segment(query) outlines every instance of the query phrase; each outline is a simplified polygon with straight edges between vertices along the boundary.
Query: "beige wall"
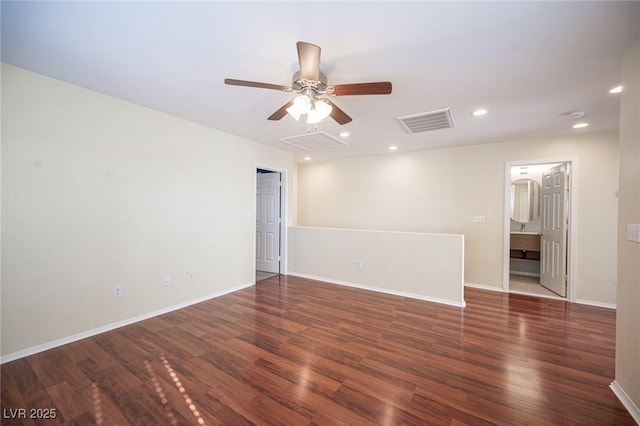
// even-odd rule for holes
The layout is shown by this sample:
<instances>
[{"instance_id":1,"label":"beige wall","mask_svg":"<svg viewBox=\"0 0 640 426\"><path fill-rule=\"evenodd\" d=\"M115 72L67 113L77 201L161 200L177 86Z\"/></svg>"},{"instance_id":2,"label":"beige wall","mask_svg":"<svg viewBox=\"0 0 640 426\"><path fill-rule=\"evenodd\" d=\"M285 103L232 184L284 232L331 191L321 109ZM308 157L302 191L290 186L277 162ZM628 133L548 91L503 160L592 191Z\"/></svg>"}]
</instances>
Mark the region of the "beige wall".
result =
<instances>
[{"instance_id":1,"label":"beige wall","mask_svg":"<svg viewBox=\"0 0 640 426\"><path fill-rule=\"evenodd\" d=\"M626 240L626 228L629 223L640 224L640 41L639 39L627 53L623 65L623 81L624 89L621 102L619 202L618 251L618 276L619 282L617 290L618 299L616 345L616 376L615 383L620 386L633 405L636 422L640 420L640 244Z\"/></svg>"},{"instance_id":2,"label":"beige wall","mask_svg":"<svg viewBox=\"0 0 640 426\"><path fill-rule=\"evenodd\" d=\"M256 162L287 170L291 186L295 173L292 155L262 145L3 64L2 81L2 356L168 307L186 303L252 283ZM123 297L112 298L113 286L122 286ZM170 274L174 284L165 288L162 278ZM194 274L194 282L186 282L187 271ZM295 194L291 194L289 205L293 211Z\"/></svg>"},{"instance_id":3,"label":"beige wall","mask_svg":"<svg viewBox=\"0 0 640 426\"><path fill-rule=\"evenodd\" d=\"M613 131L598 133L581 133L571 136L406 153L398 152L389 155L347 159L328 162L303 164L298 166L298 225L305 226L465 234L465 282L502 288L505 172L506 161L541 160L563 157L576 157L578 164L578 206L577 289L576 300L607 304L615 304L616 253L611 248L616 246L618 150L618 133ZM486 223L472 223L474 215L486 215Z\"/></svg>"}]
</instances>

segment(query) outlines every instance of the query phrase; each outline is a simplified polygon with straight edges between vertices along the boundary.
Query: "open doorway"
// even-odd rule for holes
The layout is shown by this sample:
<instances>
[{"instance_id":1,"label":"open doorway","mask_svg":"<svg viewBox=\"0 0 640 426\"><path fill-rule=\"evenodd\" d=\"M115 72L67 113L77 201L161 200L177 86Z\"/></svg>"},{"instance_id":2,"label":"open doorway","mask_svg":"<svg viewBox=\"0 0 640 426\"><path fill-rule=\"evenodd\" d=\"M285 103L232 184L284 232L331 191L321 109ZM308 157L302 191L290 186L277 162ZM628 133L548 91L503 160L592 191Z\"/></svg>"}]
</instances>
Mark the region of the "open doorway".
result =
<instances>
[{"instance_id":1,"label":"open doorway","mask_svg":"<svg viewBox=\"0 0 640 426\"><path fill-rule=\"evenodd\" d=\"M507 164L505 192L505 246L504 289L510 292L566 299L570 299L574 293L573 269L572 242L575 215L572 200L574 198L573 183L576 165L575 160L561 159L556 161L520 162L512 162Z\"/></svg>"},{"instance_id":2,"label":"open doorway","mask_svg":"<svg viewBox=\"0 0 640 426\"><path fill-rule=\"evenodd\" d=\"M283 202L284 198L283 172L259 167L256 170L256 195L255 218L255 282L279 275L282 271L284 224L283 216L284 208Z\"/></svg>"}]
</instances>

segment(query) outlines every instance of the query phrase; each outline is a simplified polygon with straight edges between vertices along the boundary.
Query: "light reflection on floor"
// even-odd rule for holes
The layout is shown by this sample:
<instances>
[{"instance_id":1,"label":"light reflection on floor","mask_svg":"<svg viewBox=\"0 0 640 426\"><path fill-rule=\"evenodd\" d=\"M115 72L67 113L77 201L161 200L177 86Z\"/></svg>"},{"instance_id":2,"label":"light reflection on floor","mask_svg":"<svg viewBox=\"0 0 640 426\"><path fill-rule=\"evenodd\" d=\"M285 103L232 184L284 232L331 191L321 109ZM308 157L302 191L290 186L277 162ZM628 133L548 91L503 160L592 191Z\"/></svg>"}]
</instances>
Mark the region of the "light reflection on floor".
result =
<instances>
[{"instance_id":1,"label":"light reflection on floor","mask_svg":"<svg viewBox=\"0 0 640 426\"><path fill-rule=\"evenodd\" d=\"M173 413L171 406L169 405L163 390L157 377L150 363L145 359L144 364L146 369L150 376L155 389L158 396L163 407L169 418L171 424L176 426L177 421Z\"/></svg>"},{"instance_id":2,"label":"light reflection on floor","mask_svg":"<svg viewBox=\"0 0 640 426\"><path fill-rule=\"evenodd\" d=\"M96 383L92 383L92 394L94 406L94 415L97 426L103 424L103 416L102 412L100 395L100 391Z\"/></svg>"},{"instance_id":3,"label":"light reflection on floor","mask_svg":"<svg viewBox=\"0 0 640 426\"><path fill-rule=\"evenodd\" d=\"M196 418L199 425L205 425L205 421L201 416L195 405L189 396L181 382L179 378L164 355L161 355L161 359L167 371L174 382L176 387L183 397L185 401L195 418Z\"/></svg>"}]
</instances>

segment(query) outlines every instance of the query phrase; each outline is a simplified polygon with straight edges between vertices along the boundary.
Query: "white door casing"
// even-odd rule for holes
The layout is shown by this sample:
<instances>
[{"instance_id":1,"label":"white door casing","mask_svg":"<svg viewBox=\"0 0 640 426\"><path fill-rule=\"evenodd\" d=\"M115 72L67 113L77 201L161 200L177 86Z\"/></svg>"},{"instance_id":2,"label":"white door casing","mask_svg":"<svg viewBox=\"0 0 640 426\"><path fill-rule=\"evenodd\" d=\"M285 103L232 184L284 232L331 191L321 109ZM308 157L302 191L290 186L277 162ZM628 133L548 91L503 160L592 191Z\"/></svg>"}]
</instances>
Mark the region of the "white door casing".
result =
<instances>
[{"instance_id":1,"label":"white door casing","mask_svg":"<svg viewBox=\"0 0 640 426\"><path fill-rule=\"evenodd\" d=\"M565 298L567 293L567 214L568 198L567 165L561 164L543 173L541 195L542 208L541 239L541 263L540 284L559 295Z\"/></svg>"},{"instance_id":2,"label":"white door casing","mask_svg":"<svg viewBox=\"0 0 640 426\"><path fill-rule=\"evenodd\" d=\"M280 273L280 191L281 174L277 172L270 172L268 173L257 173L256 186L256 270L274 273Z\"/></svg>"}]
</instances>

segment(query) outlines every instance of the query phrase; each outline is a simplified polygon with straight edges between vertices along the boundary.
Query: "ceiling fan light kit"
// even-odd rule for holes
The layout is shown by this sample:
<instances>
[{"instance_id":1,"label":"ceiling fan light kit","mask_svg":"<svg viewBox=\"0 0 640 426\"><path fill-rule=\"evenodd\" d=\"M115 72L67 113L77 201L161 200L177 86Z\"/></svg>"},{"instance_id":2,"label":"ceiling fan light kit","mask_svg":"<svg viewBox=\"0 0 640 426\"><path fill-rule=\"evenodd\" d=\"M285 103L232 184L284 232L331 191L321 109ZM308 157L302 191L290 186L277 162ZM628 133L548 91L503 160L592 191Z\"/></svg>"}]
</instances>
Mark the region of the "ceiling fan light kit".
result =
<instances>
[{"instance_id":1,"label":"ceiling fan light kit","mask_svg":"<svg viewBox=\"0 0 640 426\"><path fill-rule=\"evenodd\" d=\"M320 47L306 42L298 42L297 46L300 71L293 74L291 87L287 86L235 79L225 79L225 84L230 85L268 89L289 92L294 92L298 94L296 98L284 105L271 115L267 120L279 120L288 114L298 121L302 115L307 115L307 124L316 124L330 115L340 126L349 122L353 119L327 98L317 97L321 96L374 95L391 94L392 84L388 82L357 83L353 84L329 85L326 75L320 71Z\"/></svg>"},{"instance_id":2,"label":"ceiling fan light kit","mask_svg":"<svg viewBox=\"0 0 640 426\"><path fill-rule=\"evenodd\" d=\"M318 123L328 117L333 109L332 106L320 99L313 100L313 106L307 115L307 124L314 124Z\"/></svg>"},{"instance_id":3,"label":"ceiling fan light kit","mask_svg":"<svg viewBox=\"0 0 640 426\"><path fill-rule=\"evenodd\" d=\"M311 107L311 101L308 96L304 95L298 95L293 101L292 105L286 109L287 113L293 117L297 121L299 121L301 115L310 113Z\"/></svg>"},{"instance_id":4,"label":"ceiling fan light kit","mask_svg":"<svg viewBox=\"0 0 640 426\"><path fill-rule=\"evenodd\" d=\"M306 124L313 124L318 123L330 115L333 108L328 103L321 99L314 99L310 96L306 94L297 96L293 101L292 105L286 108L287 113L297 121L299 121L302 115L307 115Z\"/></svg>"}]
</instances>

